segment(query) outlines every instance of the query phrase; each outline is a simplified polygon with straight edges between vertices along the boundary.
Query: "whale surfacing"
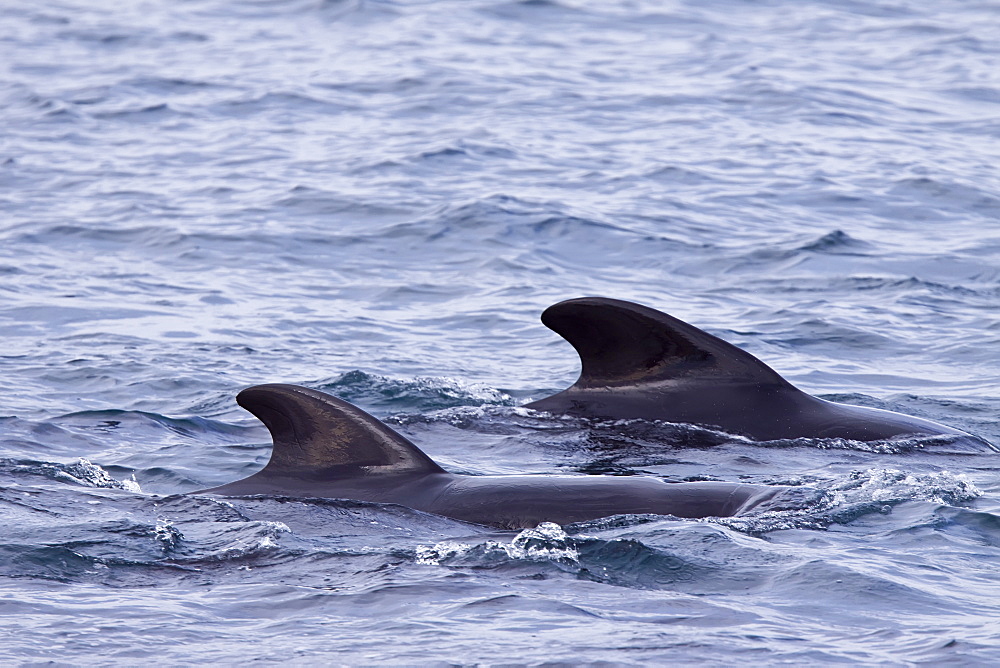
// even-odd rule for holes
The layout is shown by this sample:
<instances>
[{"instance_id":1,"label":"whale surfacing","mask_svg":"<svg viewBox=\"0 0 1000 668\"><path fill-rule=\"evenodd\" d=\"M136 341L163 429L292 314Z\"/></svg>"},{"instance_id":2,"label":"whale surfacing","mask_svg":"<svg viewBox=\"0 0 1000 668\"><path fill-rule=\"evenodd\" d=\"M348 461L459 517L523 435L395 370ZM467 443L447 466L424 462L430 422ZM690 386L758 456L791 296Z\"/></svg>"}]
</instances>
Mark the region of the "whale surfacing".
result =
<instances>
[{"instance_id":1,"label":"whale surfacing","mask_svg":"<svg viewBox=\"0 0 1000 668\"><path fill-rule=\"evenodd\" d=\"M527 404L527 408L584 417L616 419L638 418L699 425L763 441L800 438L839 439L870 441L925 435L949 437L978 449L997 449L976 436L931 421L888 411L830 402L802 392L754 356L721 339L665 313L635 303L599 297L588 297L563 301L544 310L542 322L564 338L578 351L583 369L575 384L558 394Z\"/></svg>"},{"instance_id":2,"label":"whale surfacing","mask_svg":"<svg viewBox=\"0 0 1000 668\"><path fill-rule=\"evenodd\" d=\"M264 495L335 498L397 504L459 520L509 529L533 527L545 521L567 524L619 514L646 513L692 518L741 515L770 500L786 488L727 482L668 483L655 478L642 476L526 475L469 476L448 473L404 437L355 406L324 393L295 385L269 384L244 389L237 397L238 403L261 420L272 434L273 450L267 466L245 479L198 492L231 496Z\"/></svg>"}]
</instances>

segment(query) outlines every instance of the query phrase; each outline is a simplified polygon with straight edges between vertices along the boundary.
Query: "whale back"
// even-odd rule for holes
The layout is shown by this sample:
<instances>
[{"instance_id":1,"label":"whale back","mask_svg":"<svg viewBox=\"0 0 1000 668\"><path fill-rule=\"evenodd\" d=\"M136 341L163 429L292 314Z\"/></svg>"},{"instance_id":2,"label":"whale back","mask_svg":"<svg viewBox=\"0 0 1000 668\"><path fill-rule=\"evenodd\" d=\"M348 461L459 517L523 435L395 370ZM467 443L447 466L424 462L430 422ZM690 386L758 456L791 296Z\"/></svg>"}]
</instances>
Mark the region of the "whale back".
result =
<instances>
[{"instance_id":1,"label":"whale back","mask_svg":"<svg viewBox=\"0 0 1000 668\"><path fill-rule=\"evenodd\" d=\"M542 313L542 322L569 342L579 353L583 370L573 389L587 389L685 381L699 381L748 384L793 389L791 385L771 368L750 354L700 329L664 313L635 303L599 297L588 297L564 301L550 307Z\"/></svg>"},{"instance_id":2,"label":"whale back","mask_svg":"<svg viewBox=\"0 0 1000 668\"><path fill-rule=\"evenodd\" d=\"M238 393L237 402L263 422L272 436L273 448L269 462L257 476L295 477L301 479L323 479L367 476L380 474L441 473L442 469L411 442L359 408L329 395L305 387L281 384L267 384L248 388Z\"/></svg>"}]
</instances>

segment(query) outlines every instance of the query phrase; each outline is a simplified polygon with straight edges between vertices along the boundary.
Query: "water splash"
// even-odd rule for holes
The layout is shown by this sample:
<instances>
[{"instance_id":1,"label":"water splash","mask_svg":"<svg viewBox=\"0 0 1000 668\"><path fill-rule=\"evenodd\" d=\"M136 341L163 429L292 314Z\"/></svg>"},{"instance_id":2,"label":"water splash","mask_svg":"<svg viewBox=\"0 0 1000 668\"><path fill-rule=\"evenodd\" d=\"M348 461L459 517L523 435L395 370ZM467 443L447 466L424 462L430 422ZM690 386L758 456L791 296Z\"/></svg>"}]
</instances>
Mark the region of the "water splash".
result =
<instances>
[{"instance_id":1,"label":"water splash","mask_svg":"<svg viewBox=\"0 0 1000 668\"><path fill-rule=\"evenodd\" d=\"M914 473L888 468L873 468L853 472L846 477L816 488L793 488L758 507L747 517L709 518L704 521L725 526L750 535L761 535L774 531L789 529L824 529L833 524L847 524L865 515L875 513L889 514L894 506L909 501L925 501L946 506L970 502L983 494L965 474L956 474L946 471L927 473Z\"/></svg>"},{"instance_id":2,"label":"water splash","mask_svg":"<svg viewBox=\"0 0 1000 668\"><path fill-rule=\"evenodd\" d=\"M509 543L497 541L489 541L479 546L463 543L444 541L431 546L419 546L416 551L418 564L438 565L469 554L474 550L487 560L494 560L499 557L512 560L535 561L546 561L577 564L579 557L579 553L572 538L556 523L544 522L535 527L523 530Z\"/></svg>"},{"instance_id":3,"label":"water splash","mask_svg":"<svg viewBox=\"0 0 1000 668\"><path fill-rule=\"evenodd\" d=\"M431 565L440 565L442 561L461 555L469 551L473 546L472 544L448 541L443 541L430 546L421 545L416 547L416 561L418 564Z\"/></svg>"},{"instance_id":4,"label":"water splash","mask_svg":"<svg viewBox=\"0 0 1000 668\"><path fill-rule=\"evenodd\" d=\"M968 502L983 494L965 473L956 474L946 471L927 473L914 473L891 468L874 468L851 473L849 477L832 485L829 490L832 495L831 506L870 501L880 503L894 504L909 500L921 500L950 505Z\"/></svg>"}]
</instances>

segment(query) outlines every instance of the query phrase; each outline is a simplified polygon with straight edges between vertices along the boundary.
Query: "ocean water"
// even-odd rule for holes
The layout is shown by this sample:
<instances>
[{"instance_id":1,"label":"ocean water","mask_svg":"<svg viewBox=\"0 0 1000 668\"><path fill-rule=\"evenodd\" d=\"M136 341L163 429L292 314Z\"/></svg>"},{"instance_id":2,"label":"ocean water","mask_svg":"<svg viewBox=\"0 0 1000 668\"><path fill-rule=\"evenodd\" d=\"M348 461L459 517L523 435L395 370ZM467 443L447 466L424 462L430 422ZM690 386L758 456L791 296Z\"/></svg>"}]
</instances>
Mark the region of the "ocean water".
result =
<instances>
[{"instance_id":1,"label":"ocean water","mask_svg":"<svg viewBox=\"0 0 1000 668\"><path fill-rule=\"evenodd\" d=\"M3 0L0 19L0 623L4 665L261 664L774 664L995 665L1000 659L1000 456L914 442L892 445L810 441L762 445L681 425L561 419L518 407L572 384L580 367L572 348L537 320L546 305L590 294L640 301L702 327L755 354L804 390L827 398L924 416L1000 441L1000 2L894 1L284 0ZM471 474L529 473L644 474L670 480L739 480L802 486L799 502L758 516L700 520L633 515L511 533L465 524L400 507L341 500L214 499L185 493L246 476L266 463L271 445L263 427L233 402L239 389L262 382L294 382L333 393L388 421L449 470Z\"/></svg>"}]
</instances>

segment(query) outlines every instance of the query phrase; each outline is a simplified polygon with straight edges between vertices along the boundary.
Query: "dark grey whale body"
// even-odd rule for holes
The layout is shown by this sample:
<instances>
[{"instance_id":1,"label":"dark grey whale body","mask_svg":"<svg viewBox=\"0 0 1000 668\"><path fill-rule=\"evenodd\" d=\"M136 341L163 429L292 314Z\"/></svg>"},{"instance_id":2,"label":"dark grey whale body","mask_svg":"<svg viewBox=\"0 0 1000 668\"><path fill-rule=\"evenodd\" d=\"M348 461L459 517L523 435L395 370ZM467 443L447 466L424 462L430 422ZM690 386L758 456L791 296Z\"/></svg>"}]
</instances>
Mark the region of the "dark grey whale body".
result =
<instances>
[{"instance_id":1,"label":"dark grey whale body","mask_svg":"<svg viewBox=\"0 0 1000 668\"><path fill-rule=\"evenodd\" d=\"M637 513L667 514L687 518L740 515L778 495L785 488L726 482L667 483L654 478L638 476L538 475L472 476L447 473L408 440L353 405L316 390L290 385L272 384L248 388L238 395L237 402L265 423L273 438L272 456L264 469L245 479L199 492L231 496L264 495L335 498L397 504L463 521L505 528L527 528L548 521L565 524L618 514Z\"/></svg>"},{"instance_id":2,"label":"dark grey whale body","mask_svg":"<svg viewBox=\"0 0 1000 668\"><path fill-rule=\"evenodd\" d=\"M582 371L579 380L570 388L555 395L527 404L528 408L585 417L620 419L642 418L699 425L764 441L801 438L842 439L870 441L917 435L938 435L960 440L977 449L996 449L988 443L967 433L931 421L888 411L829 402L802 392L754 356L710 334L662 312L635 303L599 297L571 299L547 308L541 321L572 344L581 357Z\"/></svg>"}]
</instances>

